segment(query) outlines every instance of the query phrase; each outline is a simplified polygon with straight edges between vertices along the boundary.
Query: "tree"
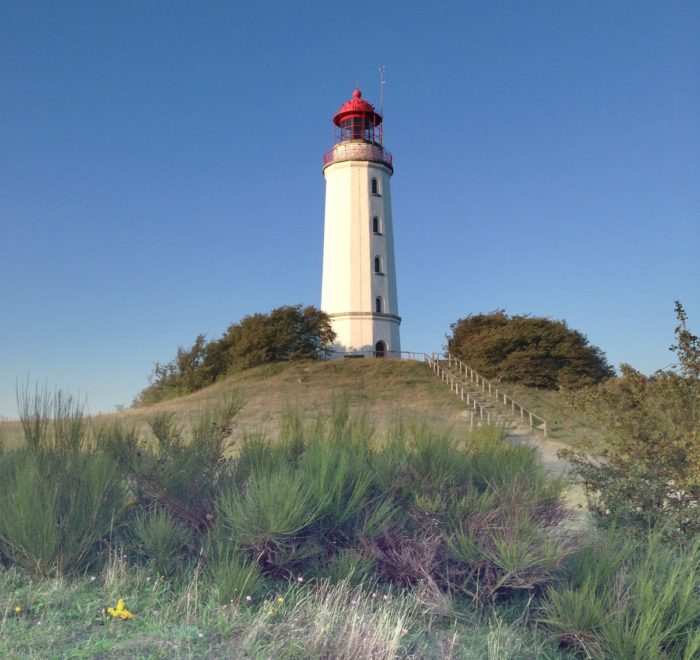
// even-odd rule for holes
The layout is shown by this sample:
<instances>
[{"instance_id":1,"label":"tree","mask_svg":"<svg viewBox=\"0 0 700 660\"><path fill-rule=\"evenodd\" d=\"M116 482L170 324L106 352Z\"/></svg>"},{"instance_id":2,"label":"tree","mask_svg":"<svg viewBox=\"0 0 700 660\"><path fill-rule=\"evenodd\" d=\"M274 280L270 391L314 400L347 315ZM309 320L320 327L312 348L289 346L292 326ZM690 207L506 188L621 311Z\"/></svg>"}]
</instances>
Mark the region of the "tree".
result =
<instances>
[{"instance_id":1,"label":"tree","mask_svg":"<svg viewBox=\"0 0 700 660\"><path fill-rule=\"evenodd\" d=\"M135 399L135 405L145 405L195 391L215 382L228 373L270 362L306 359L322 359L330 354L335 335L328 315L312 306L281 306L266 314L259 313L244 317L240 322L231 325L221 338L207 342L204 335L199 334L191 348L178 347L175 359L164 365L156 363L149 385Z\"/></svg>"},{"instance_id":2,"label":"tree","mask_svg":"<svg viewBox=\"0 0 700 660\"><path fill-rule=\"evenodd\" d=\"M681 304L676 301L676 313L679 323L675 330L676 342L670 349L675 352L678 362L673 368L659 371L648 378L628 365L621 365L622 377L573 397L574 402L595 415L607 430L606 445L594 460L588 455L592 448L585 446L565 452L586 487L591 508L601 521L613 521L644 530L651 526L665 525L667 533L677 538L688 538L700 532L700 394L700 340L688 330L686 314Z\"/></svg>"},{"instance_id":3,"label":"tree","mask_svg":"<svg viewBox=\"0 0 700 660\"><path fill-rule=\"evenodd\" d=\"M320 359L329 356L335 336L328 315L312 306L302 307L302 305L278 307L267 314L256 314L245 317L238 323L231 325L222 338L229 368L243 369L263 363L305 359Z\"/></svg>"},{"instance_id":4,"label":"tree","mask_svg":"<svg viewBox=\"0 0 700 660\"><path fill-rule=\"evenodd\" d=\"M589 345L587 338L581 333L568 327L566 322L524 315L508 316L502 309L486 314L471 315L459 320L451 325L452 334L447 337L449 350L485 377L547 389L567 388L574 389L596 384L614 375L614 371L599 348Z\"/></svg>"}]
</instances>

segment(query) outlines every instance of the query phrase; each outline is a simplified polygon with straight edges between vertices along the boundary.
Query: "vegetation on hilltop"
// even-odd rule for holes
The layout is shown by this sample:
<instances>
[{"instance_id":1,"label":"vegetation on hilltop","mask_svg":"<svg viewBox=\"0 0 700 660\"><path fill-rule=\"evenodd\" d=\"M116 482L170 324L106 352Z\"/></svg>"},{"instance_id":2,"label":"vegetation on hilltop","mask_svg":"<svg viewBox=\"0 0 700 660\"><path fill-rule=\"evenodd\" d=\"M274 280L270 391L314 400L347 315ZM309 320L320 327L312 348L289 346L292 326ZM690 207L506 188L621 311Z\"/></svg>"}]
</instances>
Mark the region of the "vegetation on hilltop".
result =
<instances>
[{"instance_id":1,"label":"vegetation on hilltop","mask_svg":"<svg viewBox=\"0 0 700 660\"><path fill-rule=\"evenodd\" d=\"M583 334L569 328L565 321L556 321L548 318L523 315L508 316L503 309L486 314L470 315L452 324L447 346L448 350L487 378L523 384L528 386L549 389L577 389L599 383L614 375L614 371L599 348L591 345Z\"/></svg>"},{"instance_id":2,"label":"vegetation on hilltop","mask_svg":"<svg viewBox=\"0 0 700 660\"><path fill-rule=\"evenodd\" d=\"M329 354L335 337L328 315L312 306L281 306L265 314L259 313L244 317L240 322L230 325L221 338L209 341L201 333L190 348L178 347L176 358L166 364L156 363L148 386L135 398L134 405L146 405L167 399L191 393L215 382L224 375L266 363L294 360L323 358Z\"/></svg>"}]
</instances>

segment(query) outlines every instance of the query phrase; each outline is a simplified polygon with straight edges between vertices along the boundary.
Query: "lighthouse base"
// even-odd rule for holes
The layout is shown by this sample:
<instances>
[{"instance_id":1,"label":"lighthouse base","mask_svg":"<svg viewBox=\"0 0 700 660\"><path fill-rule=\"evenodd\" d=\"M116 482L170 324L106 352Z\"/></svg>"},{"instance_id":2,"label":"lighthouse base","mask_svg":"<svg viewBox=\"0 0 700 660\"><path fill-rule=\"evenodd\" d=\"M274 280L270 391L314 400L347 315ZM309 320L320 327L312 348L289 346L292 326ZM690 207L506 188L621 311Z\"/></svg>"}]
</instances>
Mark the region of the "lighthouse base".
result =
<instances>
[{"instance_id":1,"label":"lighthouse base","mask_svg":"<svg viewBox=\"0 0 700 660\"><path fill-rule=\"evenodd\" d=\"M400 357L400 336L399 329L401 318L395 315L375 313L352 312L343 314L331 314L332 327L336 334L336 339L333 345L332 359L350 356L379 357Z\"/></svg>"}]
</instances>

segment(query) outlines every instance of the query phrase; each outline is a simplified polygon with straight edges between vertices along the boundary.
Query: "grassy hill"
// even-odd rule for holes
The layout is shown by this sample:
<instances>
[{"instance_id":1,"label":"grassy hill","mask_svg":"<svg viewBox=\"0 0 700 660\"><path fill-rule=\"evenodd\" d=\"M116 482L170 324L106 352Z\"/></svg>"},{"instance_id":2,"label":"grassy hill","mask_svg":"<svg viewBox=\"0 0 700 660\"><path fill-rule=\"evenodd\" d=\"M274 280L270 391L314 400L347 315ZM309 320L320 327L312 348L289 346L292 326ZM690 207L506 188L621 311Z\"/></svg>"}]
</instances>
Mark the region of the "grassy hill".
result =
<instances>
[{"instance_id":1,"label":"grassy hill","mask_svg":"<svg viewBox=\"0 0 700 660\"><path fill-rule=\"evenodd\" d=\"M243 408L237 419L235 435L250 431L275 432L286 410L300 410L306 418L330 412L334 401L347 396L351 413L365 413L380 434L399 418L406 420L415 419L457 431L466 428L465 406L439 381L425 364L412 361L384 360L333 360L269 364L238 373L195 393L155 404L95 417L99 420L117 420L145 427L145 420L156 412L171 411L186 425L202 410L221 403L234 394L243 399ZM551 439L567 442L586 437L599 440L601 433L590 420L570 407L559 392L538 390L510 384L504 388L517 400L549 422ZM20 424L14 420L3 423L2 436L8 444L14 444L21 435Z\"/></svg>"},{"instance_id":2,"label":"grassy hill","mask_svg":"<svg viewBox=\"0 0 700 660\"><path fill-rule=\"evenodd\" d=\"M351 413L365 413L380 433L398 418L415 418L443 426L464 425L463 406L425 365L411 361L385 360L333 360L270 364L237 373L209 387L189 395L126 411L117 416L121 419L143 419L158 411L173 411L185 423L203 409L221 403L234 394L243 399L243 408L237 419L237 431L275 431L287 409L301 411L306 418L330 412L334 402L341 398L347 398Z\"/></svg>"}]
</instances>

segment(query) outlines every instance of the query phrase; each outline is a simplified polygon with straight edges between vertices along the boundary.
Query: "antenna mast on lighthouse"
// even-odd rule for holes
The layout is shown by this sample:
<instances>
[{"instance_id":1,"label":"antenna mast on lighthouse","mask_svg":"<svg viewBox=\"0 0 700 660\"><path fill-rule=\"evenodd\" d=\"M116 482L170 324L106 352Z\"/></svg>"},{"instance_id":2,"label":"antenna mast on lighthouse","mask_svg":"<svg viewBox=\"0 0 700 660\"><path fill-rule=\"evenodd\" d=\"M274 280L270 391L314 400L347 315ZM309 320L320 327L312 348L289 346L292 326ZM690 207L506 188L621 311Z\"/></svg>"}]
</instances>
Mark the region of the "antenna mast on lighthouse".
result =
<instances>
[{"instance_id":1,"label":"antenna mast on lighthouse","mask_svg":"<svg viewBox=\"0 0 700 660\"><path fill-rule=\"evenodd\" d=\"M384 95L384 86L386 82L384 76L386 69L386 65L382 65L379 67L380 81L380 114L383 118L384 112L384 105L383 101ZM383 145L383 123L381 123L379 127L379 132L380 144Z\"/></svg>"}]
</instances>

